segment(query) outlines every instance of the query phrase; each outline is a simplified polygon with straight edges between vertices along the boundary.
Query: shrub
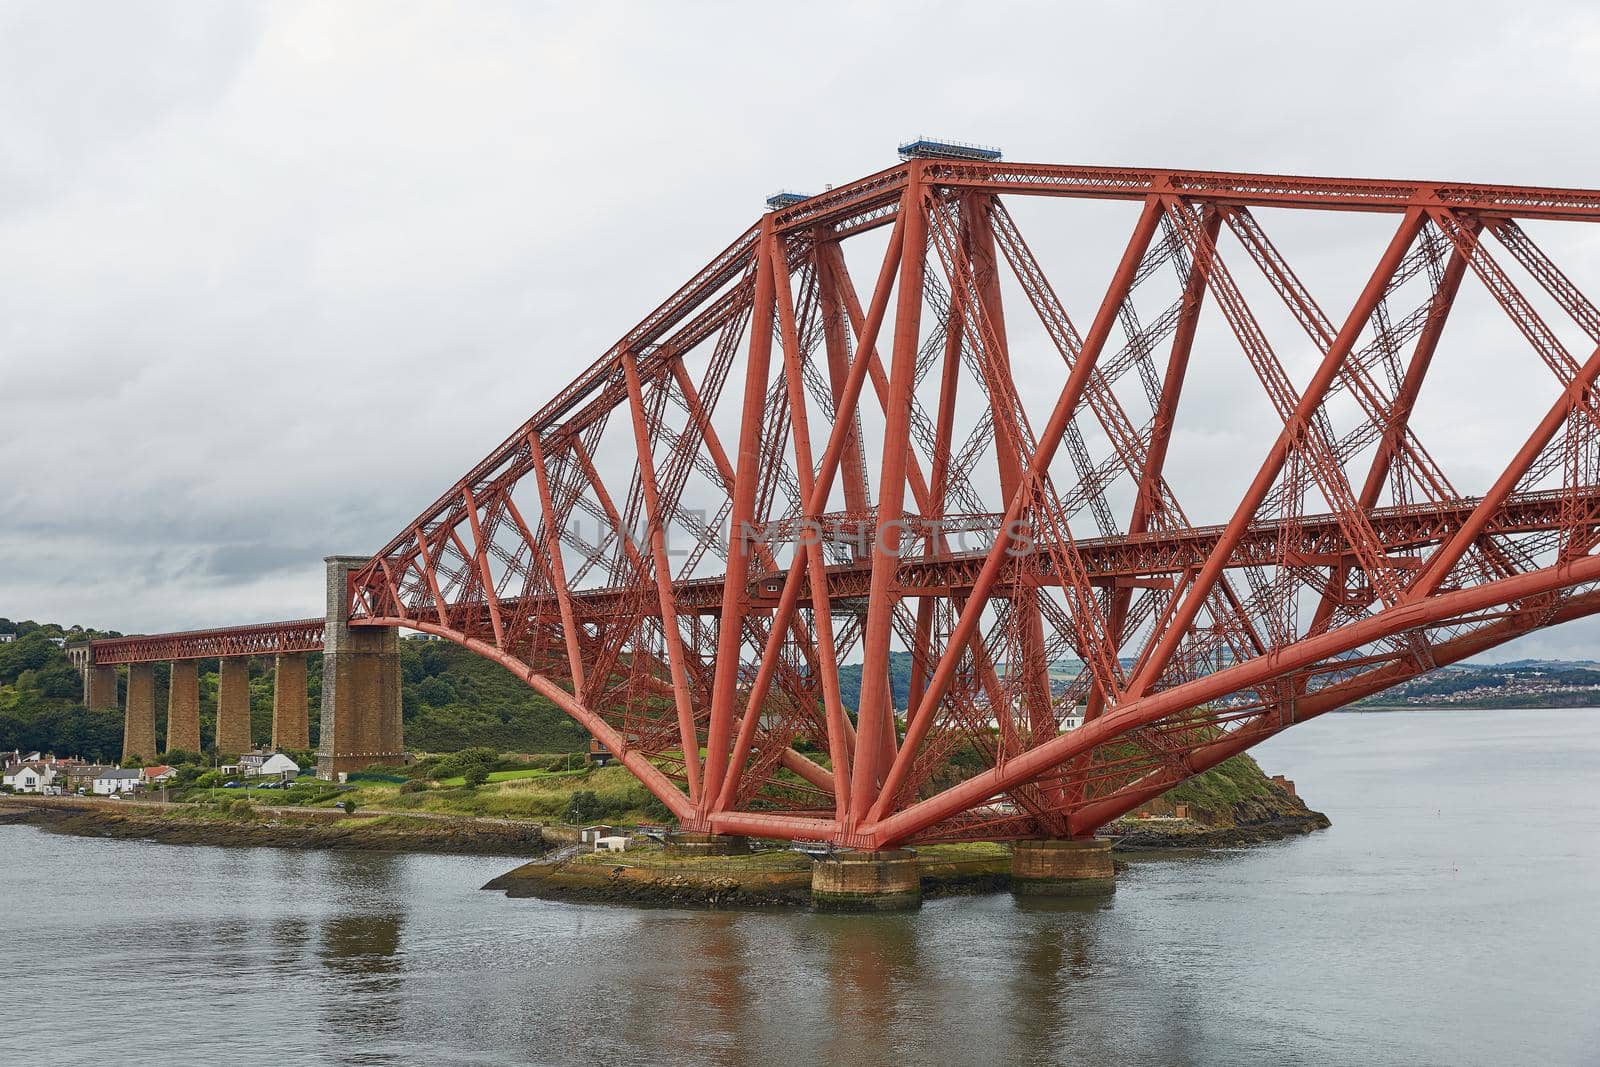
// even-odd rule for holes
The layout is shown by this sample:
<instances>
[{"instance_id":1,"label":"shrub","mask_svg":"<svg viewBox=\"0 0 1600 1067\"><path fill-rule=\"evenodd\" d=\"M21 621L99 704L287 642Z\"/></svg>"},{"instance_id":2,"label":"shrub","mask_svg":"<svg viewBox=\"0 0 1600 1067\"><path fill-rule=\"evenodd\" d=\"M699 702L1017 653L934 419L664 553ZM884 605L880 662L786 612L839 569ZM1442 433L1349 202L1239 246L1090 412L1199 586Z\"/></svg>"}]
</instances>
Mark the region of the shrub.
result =
<instances>
[{"instance_id":1,"label":"shrub","mask_svg":"<svg viewBox=\"0 0 1600 1067\"><path fill-rule=\"evenodd\" d=\"M425 782L418 780L411 780L402 785L399 790L399 794L409 794L422 792L427 790L427 786Z\"/></svg>"},{"instance_id":2,"label":"shrub","mask_svg":"<svg viewBox=\"0 0 1600 1067\"><path fill-rule=\"evenodd\" d=\"M223 801L220 806L220 810L224 812L229 818L244 820L254 819L256 813L251 803L243 798L237 798L231 801Z\"/></svg>"},{"instance_id":3,"label":"shrub","mask_svg":"<svg viewBox=\"0 0 1600 1067\"><path fill-rule=\"evenodd\" d=\"M460 775L464 776L471 767L481 765L486 769L492 768L499 759L499 754L494 749L483 746L466 748L440 759L433 772L440 778L448 778Z\"/></svg>"},{"instance_id":4,"label":"shrub","mask_svg":"<svg viewBox=\"0 0 1600 1067\"><path fill-rule=\"evenodd\" d=\"M476 788L486 783L490 772L487 764L480 763L473 763L464 770L464 782L470 788Z\"/></svg>"},{"instance_id":5,"label":"shrub","mask_svg":"<svg viewBox=\"0 0 1600 1067\"><path fill-rule=\"evenodd\" d=\"M564 814L565 821L572 823L582 823L589 822L604 815L607 807L593 790L581 790L573 793Z\"/></svg>"},{"instance_id":6,"label":"shrub","mask_svg":"<svg viewBox=\"0 0 1600 1067\"><path fill-rule=\"evenodd\" d=\"M373 765L365 770L349 773L346 777L346 781L351 783L364 782L375 782L391 784L402 784L410 780L403 776L382 772L391 768L384 768L379 765Z\"/></svg>"}]
</instances>

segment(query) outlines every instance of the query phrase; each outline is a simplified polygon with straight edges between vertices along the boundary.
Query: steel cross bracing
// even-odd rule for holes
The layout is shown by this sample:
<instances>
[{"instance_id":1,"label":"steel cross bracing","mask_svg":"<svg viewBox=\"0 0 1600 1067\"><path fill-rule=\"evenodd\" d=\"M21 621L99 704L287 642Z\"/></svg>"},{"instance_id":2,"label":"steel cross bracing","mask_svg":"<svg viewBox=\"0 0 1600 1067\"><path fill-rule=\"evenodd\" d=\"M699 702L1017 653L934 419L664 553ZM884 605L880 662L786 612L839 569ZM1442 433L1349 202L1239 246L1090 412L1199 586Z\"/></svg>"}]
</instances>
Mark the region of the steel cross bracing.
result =
<instances>
[{"instance_id":1,"label":"steel cross bracing","mask_svg":"<svg viewBox=\"0 0 1600 1067\"><path fill-rule=\"evenodd\" d=\"M351 581L352 626L405 626L443 636L507 666L606 744L691 829L876 847L926 840L1081 835L1286 727L1535 630L1600 611L1600 313L1549 250L1579 222L1600 222L1599 191L917 159L765 215L387 544ZM1532 405L1504 404L1492 436L1515 440L1497 457L1424 442L1467 363L1486 390L1515 376ZM1360 274L1328 289L1326 255L1313 285L1285 235L1321 215L1344 249L1360 244L1353 214L1378 216ZM1232 458L1240 487L1229 501L1198 489L1183 435L1268 426ZM1089 209L1066 201L1102 201L1122 217L1115 247L1044 253L1052 217ZM1246 385L1225 406L1195 393L1221 372Z\"/></svg>"}]
</instances>

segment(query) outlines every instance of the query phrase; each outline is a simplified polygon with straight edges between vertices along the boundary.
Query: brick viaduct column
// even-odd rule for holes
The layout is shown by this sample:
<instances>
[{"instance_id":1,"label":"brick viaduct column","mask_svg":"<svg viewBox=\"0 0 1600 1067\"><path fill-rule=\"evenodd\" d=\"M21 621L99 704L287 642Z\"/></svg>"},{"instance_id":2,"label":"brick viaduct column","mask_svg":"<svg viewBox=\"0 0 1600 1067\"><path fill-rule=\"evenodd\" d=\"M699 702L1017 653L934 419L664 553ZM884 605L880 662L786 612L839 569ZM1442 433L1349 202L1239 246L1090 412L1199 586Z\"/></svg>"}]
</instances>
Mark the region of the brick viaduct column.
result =
<instances>
[{"instance_id":1,"label":"brick viaduct column","mask_svg":"<svg viewBox=\"0 0 1600 1067\"><path fill-rule=\"evenodd\" d=\"M276 656L275 666L272 747L277 751L306 749L309 745L307 676L307 662L305 653L283 653Z\"/></svg>"},{"instance_id":2,"label":"brick viaduct column","mask_svg":"<svg viewBox=\"0 0 1600 1067\"><path fill-rule=\"evenodd\" d=\"M248 679L248 657L230 657L219 660L219 680L216 725L216 749L218 753L235 754L247 753L252 749Z\"/></svg>"},{"instance_id":3,"label":"brick viaduct column","mask_svg":"<svg viewBox=\"0 0 1600 1067\"><path fill-rule=\"evenodd\" d=\"M118 704L118 691L117 674L115 666L99 665L90 665L85 672L85 706L97 709L115 709Z\"/></svg>"},{"instance_id":4,"label":"brick viaduct column","mask_svg":"<svg viewBox=\"0 0 1600 1067\"><path fill-rule=\"evenodd\" d=\"M126 701L123 755L124 762L135 756L151 762L158 754L155 725L155 690L154 665L150 663L133 663L129 667Z\"/></svg>"},{"instance_id":5,"label":"brick viaduct column","mask_svg":"<svg viewBox=\"0 0 1600 1067\"><path fill-rule=\"evenodd\" d=\"M170 671L166 749L200 753L201 747L199 717L199 692L198 663L194 659L171 662Z\"/></svg>"},{"instance_id":6,"label":"brick viaduct column","mask_svg":"<svg viewBox=\"0 0 1600 1067\"><path fill-rule=\"evenodd\" d=\"M324 645L320 743L316 775L326 779L373 764L400 764L405 755L402 731L398 631L392 628L349 627L349 573L367 563L367 557L333 556L326 559L327 616Z\"/></svg>"},{"instance_id":7,"label":"brick viaduct column","mask_svg":"<svg viewBox=\"0 0 1600 1067\"><path fill-rule=\"evenodd\" d=\"M83 702L86 707L94 709L113 709L118 706L117 675L115 667L95 664L92 645L86 642L67 648L68 661L78 670L83 682Z\"/></svg>"}]
</instances>

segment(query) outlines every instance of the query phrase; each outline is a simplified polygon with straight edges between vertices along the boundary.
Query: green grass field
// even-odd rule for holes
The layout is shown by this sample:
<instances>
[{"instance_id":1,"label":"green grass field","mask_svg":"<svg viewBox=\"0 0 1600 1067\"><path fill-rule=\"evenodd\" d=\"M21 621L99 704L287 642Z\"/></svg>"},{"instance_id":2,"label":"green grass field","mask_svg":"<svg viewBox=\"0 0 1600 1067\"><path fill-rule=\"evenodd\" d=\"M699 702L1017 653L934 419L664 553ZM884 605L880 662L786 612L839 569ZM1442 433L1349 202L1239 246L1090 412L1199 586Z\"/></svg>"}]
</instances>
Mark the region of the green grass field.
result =
<instances>
[{"instance_id":1,"label":"green grass field","mask_svg":"<svg viewBox=\"0 0 1600 1067\"><path fill-rule=\"evenodd\" d=\"M523 779L581 777L587 775L587 768L566 771L545 771L532 769L492 772L487 777L488 783L495 783ZM464 776L456 776L451 778L437 780L437 785L442 788L458 788L466 785Z\"/></svg>"}]
</instances>

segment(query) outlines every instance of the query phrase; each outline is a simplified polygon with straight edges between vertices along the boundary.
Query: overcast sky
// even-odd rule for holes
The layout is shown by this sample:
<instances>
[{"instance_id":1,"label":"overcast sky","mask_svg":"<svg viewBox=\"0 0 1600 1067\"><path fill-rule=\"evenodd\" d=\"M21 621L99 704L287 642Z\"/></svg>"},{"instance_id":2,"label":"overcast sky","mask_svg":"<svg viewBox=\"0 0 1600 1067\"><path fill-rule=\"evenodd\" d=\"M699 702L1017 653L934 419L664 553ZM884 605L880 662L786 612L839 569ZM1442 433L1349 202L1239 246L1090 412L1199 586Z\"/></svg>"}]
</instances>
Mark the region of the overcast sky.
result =
<instances>
[{"instance_id":1,"label":"overcast sky","mask_svg":"<svg viewBox=\"0 0 1600 1067\"><path fill-rule=\"evenodd\" d=\"M770 191L845 182L893 162L896 143L921 132L1000 145L1014 159L1600 186L1600 18L1577 5L1400 5L1024 4L732 5L0 2L0 615L147 632L317 613L324 554L371 552L758 214ZM1595 654L1593 625L1526 640L1519 654ZM1573 248L1578 283L1600 294L1600 232Z\"/></svg>"}]
</instances>

